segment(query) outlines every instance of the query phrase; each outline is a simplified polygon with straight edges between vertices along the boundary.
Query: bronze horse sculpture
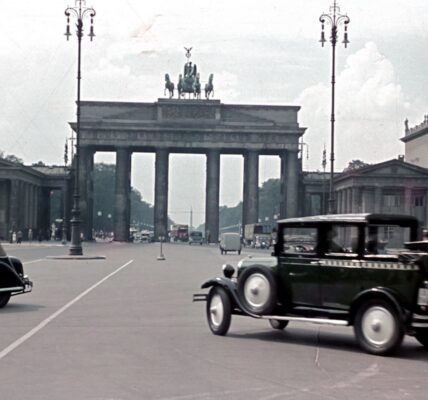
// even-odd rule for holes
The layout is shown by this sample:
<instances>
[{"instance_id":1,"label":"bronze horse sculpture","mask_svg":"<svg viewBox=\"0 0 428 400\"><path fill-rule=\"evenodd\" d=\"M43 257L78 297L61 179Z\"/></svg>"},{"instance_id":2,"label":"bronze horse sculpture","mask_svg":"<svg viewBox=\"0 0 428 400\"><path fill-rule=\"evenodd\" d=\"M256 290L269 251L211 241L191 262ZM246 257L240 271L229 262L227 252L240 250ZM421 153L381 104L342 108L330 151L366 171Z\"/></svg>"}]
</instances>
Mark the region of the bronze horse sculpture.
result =
<instances>
[{"instance_id":1,"label":"bronze horse sculpture","mask_svg":"<svg viewBox=\"0 0 428 400\"><path fill-rule=\"evenodd\" d=\"M207 100L208 100L211 94L214 96L213 76L213 74L210 74L208 82L205 86L205 96Z\"/></svg>"},{"instance_id":2,"label":"bronze horse sculpture","mask_svg":"<svg viewBox=\"0 0 428 400\"><path fill-rule=\"evenodd\" d=\"M169 93L169 98L172 98L174 94L174 88L175 88L174 84L170 79L169 74L165 74L165 84L164 95L166 95L166 92L168 89Z\"/></svg>"}]
</instances>

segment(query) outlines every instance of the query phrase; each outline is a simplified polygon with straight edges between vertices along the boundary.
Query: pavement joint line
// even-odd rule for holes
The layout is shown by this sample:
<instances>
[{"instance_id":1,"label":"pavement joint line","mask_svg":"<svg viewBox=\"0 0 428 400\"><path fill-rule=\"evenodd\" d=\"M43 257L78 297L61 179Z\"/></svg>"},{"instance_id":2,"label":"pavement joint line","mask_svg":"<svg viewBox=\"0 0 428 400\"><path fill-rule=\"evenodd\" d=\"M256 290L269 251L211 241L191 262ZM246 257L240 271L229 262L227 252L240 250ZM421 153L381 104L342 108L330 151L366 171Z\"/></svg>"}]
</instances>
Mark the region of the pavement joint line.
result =
<instances>
[{"instance_id":1,"label":"pavement joint line","mask_svg":"<svg viewBox=\"0 0 428 400\"><path fill-rule=\"evenodd\" d=\"M118 268L84 291L62 307L58 310L45 319L32 329L22 336L16 340L11 344L0 352L0 360L1 360L10 353L28 340L47 325L59 316L69 308L88 294L100 285L113 276L129 265L135 260L132 259Z\"/></svg>"}]
</instances>

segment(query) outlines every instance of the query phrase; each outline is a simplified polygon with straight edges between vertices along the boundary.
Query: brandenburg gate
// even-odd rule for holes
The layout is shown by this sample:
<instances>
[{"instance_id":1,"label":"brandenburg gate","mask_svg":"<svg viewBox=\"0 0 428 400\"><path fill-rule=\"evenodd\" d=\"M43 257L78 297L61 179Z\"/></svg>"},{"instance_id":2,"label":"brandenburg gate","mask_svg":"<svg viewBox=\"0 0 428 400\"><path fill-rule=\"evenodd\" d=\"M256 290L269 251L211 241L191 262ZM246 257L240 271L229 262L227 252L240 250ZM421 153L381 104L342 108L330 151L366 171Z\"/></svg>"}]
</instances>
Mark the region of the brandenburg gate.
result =
<instances>
[{"instance_id":1,"label":"brandenburg gate","mask_svg":"<svg viewBox=\"0 0 428 400\"><path fill-rule=\"evenodd\" d=\"M236 154L244 156L243 211L243 225L258 222L259 155L279 155L281 162L281 217L298 216L300 163L298 157L299 139L305 131L298 123L299 106L276 106L223 104L219 100L159 99L153 103L81 101L80 154L80 204L82 216L82 229L85 239L92 239L93 215L93 161L95 152L116 152L114 240L125 241L129 238L131 156L133 152L155 152L154 225L156 238L167 235L169 158L170 153L206 154L206 182L205 229L212 242L217 242L219 231L220 154ZM71 123L72 129L76 128L75 123Z\"/></svg>"}]
</instances>

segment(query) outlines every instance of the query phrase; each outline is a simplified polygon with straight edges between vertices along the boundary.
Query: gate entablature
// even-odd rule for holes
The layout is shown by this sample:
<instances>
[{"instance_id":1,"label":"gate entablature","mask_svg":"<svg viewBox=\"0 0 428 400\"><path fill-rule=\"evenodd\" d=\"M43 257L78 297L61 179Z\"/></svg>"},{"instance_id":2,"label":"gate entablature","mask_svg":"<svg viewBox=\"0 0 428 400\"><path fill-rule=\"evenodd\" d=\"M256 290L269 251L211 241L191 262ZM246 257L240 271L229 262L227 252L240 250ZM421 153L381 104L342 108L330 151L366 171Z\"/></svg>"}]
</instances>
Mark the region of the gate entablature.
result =
<instances>
[{"instance_id":1,"label":"gate entablature","mask_svg":"<svg viewBox=\"0 0 428 400\"><path fill-rule=\"evenodd\" d=\"M204 152L208 149L216 148L226 152L242 153L243 149L249 148L265 152L267 154L278 154L285 150L298 151L299 139L306 130L298 125L297 116L300 106L230 105L223 104L218 100L205 101L160 99L154 103L133 103L85 101L81 103L81 115L80 142L81 146L89 146L96 150L112 150L120 144L126 145L132 151L144 151L148 149L168 147L177 151Z\"/></svg>"}]
</instances>

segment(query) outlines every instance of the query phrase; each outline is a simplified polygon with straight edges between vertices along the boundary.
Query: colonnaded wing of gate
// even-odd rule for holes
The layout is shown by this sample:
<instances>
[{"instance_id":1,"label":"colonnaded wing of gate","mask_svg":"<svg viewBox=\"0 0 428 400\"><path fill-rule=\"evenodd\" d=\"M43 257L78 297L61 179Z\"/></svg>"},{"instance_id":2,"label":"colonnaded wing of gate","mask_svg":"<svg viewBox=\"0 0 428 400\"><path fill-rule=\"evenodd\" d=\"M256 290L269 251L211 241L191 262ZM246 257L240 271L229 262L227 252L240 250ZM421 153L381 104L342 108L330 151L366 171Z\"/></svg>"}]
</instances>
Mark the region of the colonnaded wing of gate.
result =
<instances>
[{"instance_id":1,"label":"colonnaded wing of gate","mask_svg":"<svg viewBox=\"0 0 428 400\"><path fill-rule=\"evenodd\" d=\"M130 188L131 156L133 152L152 152L156 153L155 172L155 194L154 215L155 237L166 236L168 229L168 181L169 153L179 153L206 154L206 233L212 242L216 242L219 234L219 210L220 154L239 154L244 157L243 224L258 222L258 197L259 155L278 155L281 159L281 217L291 217L299 215L299 175L301 171L301 164L298 157L299 139L305 131L298 123L299 106L235 105L222 104L219 100L189 100L159 99L153 103L108 102L88 101L81 102L80 150L80 204L83 224L82 229L86 239L92 238L93 210L93 156L96 151L116 152L115 211L114 231L115 239L121 241L128 240L130 219ZM72 129L76 128L75 123L71 123Z\"/></svg>"}]
</instances>

